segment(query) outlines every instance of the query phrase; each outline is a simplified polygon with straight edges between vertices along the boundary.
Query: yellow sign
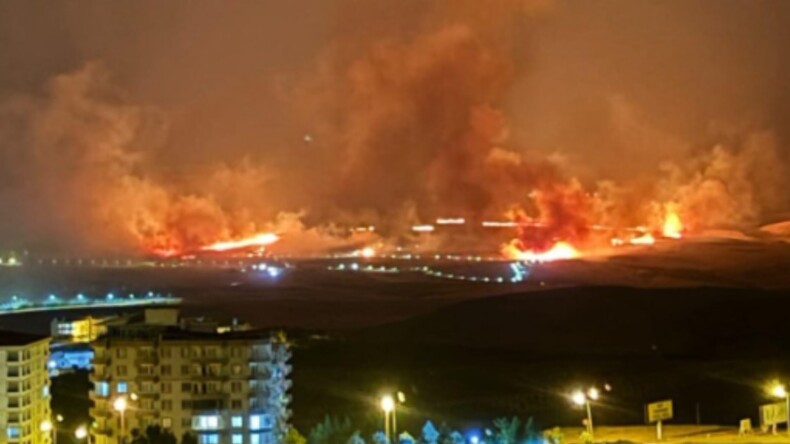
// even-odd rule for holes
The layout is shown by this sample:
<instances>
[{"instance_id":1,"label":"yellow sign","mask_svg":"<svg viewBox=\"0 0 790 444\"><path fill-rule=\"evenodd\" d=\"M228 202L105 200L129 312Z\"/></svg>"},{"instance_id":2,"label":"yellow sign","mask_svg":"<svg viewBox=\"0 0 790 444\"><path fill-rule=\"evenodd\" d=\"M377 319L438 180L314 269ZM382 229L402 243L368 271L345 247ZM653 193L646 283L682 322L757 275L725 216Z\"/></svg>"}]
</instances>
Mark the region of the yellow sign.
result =
<instances>
[{"instance_id":1,"label":"yellow sign","mask_svg":"<svg viewBox=\"0 0 790 444\"><path fill-rule=\"evenodd\" d=\"M786 403L782 402L767 404L760 406L760 424L766 426L772 426L779 423L787 422L788 417L787 412Z\"/></svg>"},{"instance_id":2,"label":"yellow sign","mask_svg":"<svg viewBox=\"0 0 790 444\"><path fill-rule=\"evenodd\" d=\"M648 415L648 421L652 423L653 422L663 421L665 420L672 419L673 415L673 407L672 400L665 400L652 403L647 405Z\"/></svg>"}]
</instances>

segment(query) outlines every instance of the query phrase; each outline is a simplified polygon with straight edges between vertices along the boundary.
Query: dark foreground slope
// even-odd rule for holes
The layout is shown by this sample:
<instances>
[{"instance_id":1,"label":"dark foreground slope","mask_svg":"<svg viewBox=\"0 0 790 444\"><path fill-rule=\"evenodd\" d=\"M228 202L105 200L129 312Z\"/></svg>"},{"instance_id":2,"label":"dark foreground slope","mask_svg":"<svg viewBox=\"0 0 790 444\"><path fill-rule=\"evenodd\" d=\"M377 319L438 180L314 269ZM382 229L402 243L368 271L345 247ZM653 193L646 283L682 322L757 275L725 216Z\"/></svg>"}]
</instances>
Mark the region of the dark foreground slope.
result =
<instances>
[{"instance_id":1,"label":"dark foreground slope","mask_svg":"<svg viewBox=\"0 0 790 444\"><path fill-rule=\"evenodd\" d=\"M326 413L351 416L371 428L380 422L374 397L383 390L398 388L410 398L402 413L402 423L414 429L427 418L462 425L506 415L534 416L540 425L575 425L582 414L571 407L566 397L569 391L582 384L611 384L613 388L595 414L601 423L638 424L643 421L643 403L670 397L675 400L677 421L695 422L698 410L703 422L730 423L748 415L756 419L757 404L765 402L761 385L768 377L790 375L790 330L785 322L790 309L789 292L723 288L643 289L609 287L571 288L467 300L403 321L363 330L330 340L303 342L294 355L294 405L297 423L306 426Z\"/></svg>"},{"instance_id":2,"label":"dark foreground slope","mask_svg":"<svg viewBox=\"0 0 790 444\"><path fill-rule=\"evenodd\" d=\"M773 355L790 349L790 330L787 323L790 310L790 291L708 287L673 289L657 289L613 287L577 287L469 300L404 321L365 330L354 338L377 343L395 343L402 346L451 345L481 348L515 350L547 356L553 355L592 356L652 355L709 357L716 356L746 357L762 354Z\"/></svg>"}]
</instances>

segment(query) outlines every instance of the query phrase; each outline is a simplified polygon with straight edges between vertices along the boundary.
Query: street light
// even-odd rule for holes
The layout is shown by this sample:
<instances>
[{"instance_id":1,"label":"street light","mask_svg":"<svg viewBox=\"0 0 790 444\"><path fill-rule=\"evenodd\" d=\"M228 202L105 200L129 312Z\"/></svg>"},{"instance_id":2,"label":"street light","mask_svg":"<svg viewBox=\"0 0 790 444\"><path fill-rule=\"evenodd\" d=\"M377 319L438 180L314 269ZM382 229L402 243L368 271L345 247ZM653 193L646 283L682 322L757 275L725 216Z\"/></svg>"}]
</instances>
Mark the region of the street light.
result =
<instances>
[{"instance_id":1,"label":"street light","mask_svg":"<svg viewBox=\"0 0 790 444\"><path fill-rule=\"evenodd\" d=\"M404 403L406 399L403 392L397 392L396 397L390 395L386 395L381 398L381 407L385 414L385 433L388 439L392 438L395 441L389 441L392 442L397 441L397 405L400 403ZM390 423L391 425L391 431L390 428Z\"/></svg>"},{"instance_id":2,"label":"street light","mask_svg":"<svg viewBox=\"0 0 790 444\"><path fill-rule=\"evenodd\" d=\"M86 425L81 425L76 428L75 432L75 437L80 440L85 439L87 439L87 444L90 444L91 440L90 439L90 435L88 431L88 429Z\"/></svg>"},{"instance_id":3,"label":"street light","mask_svg":"<svg viewBox=\"0 0 790 444\"><path fill-rule=\"evenodd\" d=\"M390 415L394 411L395 407L395 402L394 398L390 395L386 395L381 398L381 407L384 412L385 431L385 435L389 441L390 439Z\"/></svg>"},{"instance_id":4,"label":"street light","mask_svg":"<svg viewBox=\"0 0 790 444\"><path fill-rule=\"evenodd\" d=\"M581 390L577 390L572 393L570 397L572 402L580 407L586 407L586 413L587 415L586 428L591 438L594 432L591 405L591 401L597 401L600 397L600 392L596 387L591 387L585 392Z\"/></svg>"},{"instance_id":5,"label":"street light","mask_svg":"<svg viewBox=\"0 0 790 444\"><path fill-rule=\"evenodd\" d=\"M56 439L56 435L54 431L54 425L52 421L48 419L43 421L42 421L40 425L40 431L45 434L50 434L51 442L54 444Z\"/></svg>"},{"instance_id":6,"label":"street light","mask_svg":"<svg viewBox=\"0 0 790 444\"><path fill-rule=\"evenodd\" d=\"M51 433L51 440L52 444L57 444L57 423L63 421L63 416L59 414L55 415L55 422L49 419L42 421L40 425L40 431L44 433Z\"/></svg>"},{"instance_id":7,"label":"street light","mask_svg":"<svg viewBox=\"0 0 790 444\"><path fill-rule=\"evenodd\" d=\"M125 396L120 396L115 399L113 403L113 409L120 413L120 428L119 443L123 444L125 437L125 412L128 406L127 401Z\"/></svg>"},{"instance_id":8,"label":"street light","mask_svg":"<svg viewBox=\"0 0 790 444\"><path fill-rule=\"evenodd\" d=\"M786 404L787 424L787 432L790 437L790 392L786 389L785 385L778 382L774 382L769 388L769 393L773 396L777 398L784 399ZM774 424L774 434L775 432L775 426Z\"/></svg>"}]
</instances>

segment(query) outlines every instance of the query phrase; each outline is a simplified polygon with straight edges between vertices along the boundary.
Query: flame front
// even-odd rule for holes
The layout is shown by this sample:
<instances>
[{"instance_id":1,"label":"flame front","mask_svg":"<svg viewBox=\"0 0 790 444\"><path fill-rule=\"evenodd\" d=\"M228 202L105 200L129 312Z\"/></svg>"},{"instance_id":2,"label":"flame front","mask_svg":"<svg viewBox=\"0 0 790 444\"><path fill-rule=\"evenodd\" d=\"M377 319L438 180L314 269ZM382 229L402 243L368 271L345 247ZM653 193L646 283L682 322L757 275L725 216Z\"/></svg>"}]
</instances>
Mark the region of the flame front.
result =
<instances>
[{"instance_id":1,"label":"flame front","mask_svg":"<svg viewBox=\"0 0 790 444\"><path fill-rule=\"evenodd\" d=\"M270 245L278 241L279 240L279 236L273 233L261 233L256 235L238 240L218 242L202 247L201 250L208 251L215 251L219 252L254 247L262 247Z\"/></svg>"},{"instance_id":2,"label":"flame front","mask_svg":"<svg viewBox=\"0 0 790 444\"><path fill-rule=\"evenodd\" d=\"M662 230L663 237L678 239L682 238L683 230L683 225L681 220L678 214L674 210L670 210L666 215L663 223Z\"/></svg>"},{"instance_id":3,"label":"flame front","mask_svg":"<svg viewBox=\"0 0 790 444\"><path fill-rule=\"evenodd\" d=\"M557 242L548 249L544 251L526 250L521 248L517 240L511 242L503 247L503 254L510 259L531 262L545 262L571 259L579 257L579 252L570 243L562 241Z\"/></svg>"}]
</instances>

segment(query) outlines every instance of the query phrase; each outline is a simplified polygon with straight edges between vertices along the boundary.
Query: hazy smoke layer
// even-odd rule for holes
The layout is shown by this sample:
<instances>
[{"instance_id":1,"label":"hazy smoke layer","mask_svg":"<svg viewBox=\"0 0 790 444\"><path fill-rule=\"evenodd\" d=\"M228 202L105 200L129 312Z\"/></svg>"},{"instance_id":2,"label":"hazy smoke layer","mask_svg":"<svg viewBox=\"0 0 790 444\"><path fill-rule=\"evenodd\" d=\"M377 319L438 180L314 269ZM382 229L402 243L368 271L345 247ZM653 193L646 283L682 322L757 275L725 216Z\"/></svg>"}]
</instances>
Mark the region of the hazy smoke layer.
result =
<instances>
[{"instance_id":1,"label":"hazy smoke layer","mask_svg":"<svg viewBox=\"0 0 790 444\"><path fill-rule=\"evenodd\" d=\"M779 43L786 27L762 23L760 17L790 18L790 8L770 4L764 9L734 3L698 2L715 23L699 23L685 2L613 2L591 9L589 4L527 0L335 1L312 5L278 2L239 2L221 8L210 2L120 2L109 4L0 3L0 57L17 69L0 72L0 201L8 211L0 225L0 239L9 246L45 249L86 249L104 251L181 252L263 231L276 231L284 237L279 249L301 253L378 242L370 233L351 234L349 227L374 224L379 235L399 239L414 224L440 217L464 217L471 221L512 218L532 225L518 234L525 248L545 249L558 239L584 245L601 226L613 233L636 226L658 231L668 213L678 213L689 233L713 228L746 229L783 216L790 207L786 193L787 111L775 97L788 97L790 89L780 74L790 58ZM717 46L723 29L743 29L739 39L755 43ZM671 44L644 37L643 32L661 30Z\"/></svg>"}]
</instances>

